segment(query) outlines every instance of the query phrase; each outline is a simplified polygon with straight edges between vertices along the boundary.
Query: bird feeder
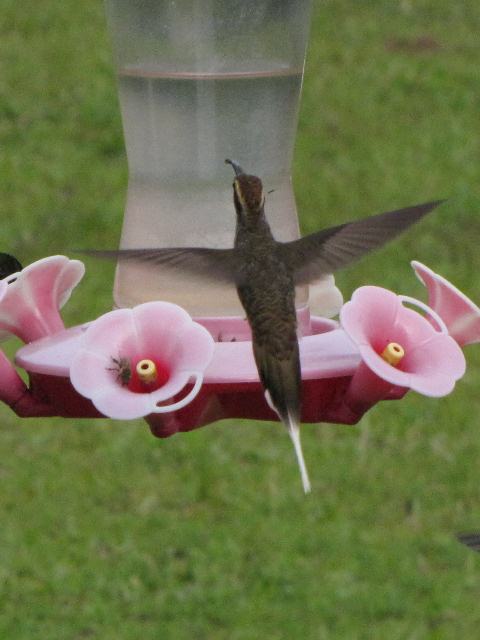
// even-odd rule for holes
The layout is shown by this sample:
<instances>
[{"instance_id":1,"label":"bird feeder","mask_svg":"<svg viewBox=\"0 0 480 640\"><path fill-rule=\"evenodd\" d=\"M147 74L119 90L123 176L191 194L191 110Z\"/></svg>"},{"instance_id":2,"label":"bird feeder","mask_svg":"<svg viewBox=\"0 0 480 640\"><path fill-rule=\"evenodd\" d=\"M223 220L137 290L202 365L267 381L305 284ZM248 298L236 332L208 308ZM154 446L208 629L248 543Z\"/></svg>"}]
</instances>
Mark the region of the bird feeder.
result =
<instances>
[{"instance_id":1,"label":"bird feeder","mask_svg":"<svg viewBox=\"0 0 480 640\"><path fill-rule=\"evenodd\" d=\"M295 240L299 231L290 173L310 13L310 1L292 0L288 2L215 0L184 2L106 0L107 15L113 41L130 178L120 247L189 246L232 247L234 224L230 174L226 173L224 157L236 157L263 180L269 191L267 215L277 240ZM2 337L17 336L26 344L15 355L15 364L28 372L28 385L21 379L12 363L0 352L0 398L20 416L103 417L126 420L144 417L155 436L166 437L226 418L279 419L266 402L253 357L250 329L233 288L213 283L200 287L188 278L132 263L121 263L117 268L114 290L115 309L83 325L65 328L59 312L85 272L82 262L55 255L38 261L0 281L0 330ZM310 307L307 287L297 290L297 310L302 379L302 422L355 424L377 401L401 399L410 389L433 398L450 393L466 368L461 346L480 340L480 309L453 285L417 261L413 269L428 289L428 304L375 286L360 287L345 305L332 277L326 277L310 291L316 310Z\"/></svg>"}]
</instances>

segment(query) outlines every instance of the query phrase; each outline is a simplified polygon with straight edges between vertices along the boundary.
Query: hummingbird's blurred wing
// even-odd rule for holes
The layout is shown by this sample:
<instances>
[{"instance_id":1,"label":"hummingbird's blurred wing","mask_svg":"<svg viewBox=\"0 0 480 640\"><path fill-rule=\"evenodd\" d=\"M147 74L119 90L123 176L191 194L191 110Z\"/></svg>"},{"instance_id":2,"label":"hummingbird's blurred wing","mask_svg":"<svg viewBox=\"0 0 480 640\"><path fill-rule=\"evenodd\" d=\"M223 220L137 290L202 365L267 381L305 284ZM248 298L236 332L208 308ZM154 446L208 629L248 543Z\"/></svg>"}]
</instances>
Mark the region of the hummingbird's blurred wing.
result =
<instances>
[{"instance_id":1,"label":"hummingbird's blurred wing","mask_svg":"<svg viewBox=\"0 0 480 640\"><path fill-rule=\"evenodd\" d=\"M165 269L176 270L205 279L232 283L236 281L237 263L233 249L187 248L152 248L147 249L99 250L82 250L81 253L98 258L135 262L149 265L158 270Z\"/></svg>"},{"instance_id":2,"label":"hummingbird's blurred wing","mask_svg":"<svg viewBox=\"0 0 480 640\"><path fill-rule=\"evenodd\" d=\"M323 230L294 241L280 244L279 248L280 254L292 271L295 284L302 285L318 279L325 274L331 273L348 265L372 250L378 248L404 231L444 201L440 200L431 202L384 213Z\"/></svg>"},{"instance_id":3,"label":"hummingbird's blurred wing","mask_svg":"<svg viewBox=\"0 0 480 640\"><path fill-rule=\"evenodd\" d=\"M461 534L457 534L457 538L460 542L464 544L470 548L478 552L480 551L480 533L463 533Z\"/></svg>"}]
</instances>

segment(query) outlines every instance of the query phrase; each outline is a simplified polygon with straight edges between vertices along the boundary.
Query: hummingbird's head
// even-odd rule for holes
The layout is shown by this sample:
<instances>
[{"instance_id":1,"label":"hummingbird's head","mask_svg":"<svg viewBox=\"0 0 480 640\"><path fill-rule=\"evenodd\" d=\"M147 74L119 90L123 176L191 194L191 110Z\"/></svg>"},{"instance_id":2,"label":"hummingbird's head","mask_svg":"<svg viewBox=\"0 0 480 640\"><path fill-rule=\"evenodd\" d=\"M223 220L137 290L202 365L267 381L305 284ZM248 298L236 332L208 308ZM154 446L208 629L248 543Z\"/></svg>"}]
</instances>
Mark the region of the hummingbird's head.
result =
<instances>
[{"instance_id":1,"label":"hummingbird's head","mask_svg":"<svg viewBox=\"0 0 480 640\"><path fill-rule=\"evenodd\" d=\"M265 200L262 182L257 176L245 174L242 168L237 164L230 160L226 160L226 163L231 164L235 172L235 178L233 183L235 208L238 214L242 213L246 215L257 214L262 214Z\"/></svg>"}]
</instances>

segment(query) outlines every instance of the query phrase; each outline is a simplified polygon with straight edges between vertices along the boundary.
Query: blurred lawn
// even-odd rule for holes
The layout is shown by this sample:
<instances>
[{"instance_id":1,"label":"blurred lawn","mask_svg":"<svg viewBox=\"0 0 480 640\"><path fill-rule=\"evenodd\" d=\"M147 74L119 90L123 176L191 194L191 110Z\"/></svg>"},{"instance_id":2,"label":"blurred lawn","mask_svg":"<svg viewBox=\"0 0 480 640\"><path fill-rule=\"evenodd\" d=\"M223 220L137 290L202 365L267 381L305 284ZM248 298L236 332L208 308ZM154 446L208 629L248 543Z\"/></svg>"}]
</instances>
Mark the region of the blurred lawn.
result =
<instances>
[{"instance_id":1,"label":"blurred lawn","mask_svg":"<svg viewBox=\"0 0 480 640\"><path fill-rule=\"evenodd\" d=\"M402 402L375 407L356 428L327 425L304 427L303 440L315 491L308 499L303 498L289 440L278 425L230 422L162 441L153 439L143 422L22 420L0 406L0 637L11 640L130 639L321 639L371 640L477 638L479 626L480 557L455 543L453 532L480 526L479 350L468 348L469 371L450 397L435 401L409 394ZM346 298L362 283L378 284L418 297L425 295L408 264L413 257L427 263L478 301L480 294L476 273L480 232L480 84L480 7L475 0L316 1L295 156L294 177L303 230L433 198L450 197L449 202L404 239L336 278ZM0 200L2 247L26 263L76 244L114 246L120 230L126 181L126 167L113 71L101 0L3 1L0 16ZM112 265L94 263L65 310L66 324L80 323L110 308Z\"/></svg>"}]
</instances>

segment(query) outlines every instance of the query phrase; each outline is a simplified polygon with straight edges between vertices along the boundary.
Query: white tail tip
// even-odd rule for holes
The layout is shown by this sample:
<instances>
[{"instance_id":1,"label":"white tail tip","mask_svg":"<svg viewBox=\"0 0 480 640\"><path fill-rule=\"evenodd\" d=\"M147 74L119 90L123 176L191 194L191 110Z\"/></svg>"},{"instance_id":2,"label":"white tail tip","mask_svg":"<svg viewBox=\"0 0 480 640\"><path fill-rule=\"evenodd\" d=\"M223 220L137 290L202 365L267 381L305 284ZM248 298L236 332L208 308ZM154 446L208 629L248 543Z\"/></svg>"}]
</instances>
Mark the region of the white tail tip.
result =
<instances>
[{"instance_id":1,"label":"white tail tip","mask_svg":"<svg viewBox=\"0 0 480 640\"><path fill-rule=\"evenodd\" d=\"M307 494L311 492L311 487L308 472L303 454L300 437L300 430L299 426L289 413L288 416L288 423L286 426L293 444L301 476L304 493ZM269 391L265 389L265 396L268 406L279 415L277 410L272 401Z\"/></svg>"},{"instance_id":2,"label":"white tail tip","mask_svg":"<svg viewBox=\"0 0 480 640\"><path fill-rule=\"evenodd\" d=\"M289 414L289 423L288 428L289 434L293 443L296 456L300 471L304 492L306 494L311 492L311 486L306 465L303 454L300 438L300 429L298 424L293 420Z\"/></svg>"}]
</instances>

